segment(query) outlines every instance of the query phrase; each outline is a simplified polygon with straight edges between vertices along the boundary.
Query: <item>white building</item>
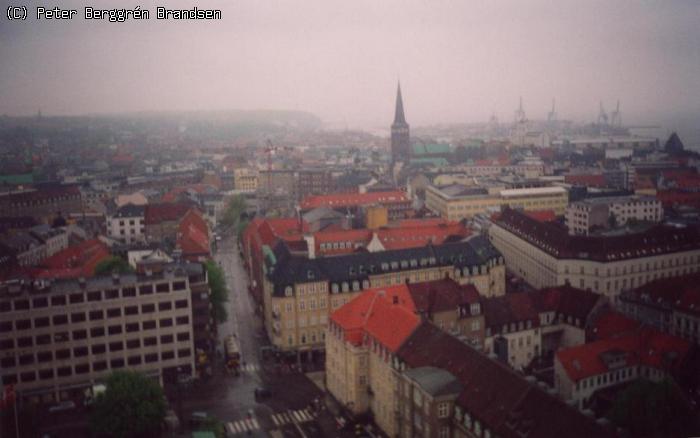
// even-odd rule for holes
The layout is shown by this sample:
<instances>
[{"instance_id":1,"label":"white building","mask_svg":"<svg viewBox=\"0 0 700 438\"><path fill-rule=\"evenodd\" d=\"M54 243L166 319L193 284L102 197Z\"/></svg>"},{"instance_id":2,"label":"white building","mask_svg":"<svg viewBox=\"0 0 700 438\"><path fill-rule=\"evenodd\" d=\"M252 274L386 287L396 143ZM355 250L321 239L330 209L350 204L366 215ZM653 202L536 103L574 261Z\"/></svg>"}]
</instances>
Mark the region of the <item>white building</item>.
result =
<instances>
[{"instance_id":1,"label":"white building","mask_svg":"<svg viewBox=\"0 0 700 438\"><path fill-rule=\"evenodd\" d=\"M506 209L489 229L489 235L492 243L504 256L508 270L536 288L567 284L603 294L615 301L620 292L634 288L659 278L673 277L697 272L700 265L700 233L694 227L680 228L660 225L641 233L602 237L596 236L571 236L561 227L555 224L539 222L516 210Z\"/></svg>"},{"instance_id":2,"label":"white building","mask_svg":"<svg viewBox=\"0 0 700 438\"><path fill-rule=\"evenodd\" d=\"M109 237L123 242L129 244L141 242L145 242L145 207L128 204L121 207L112 215L107 218L107 233Z\"/></svg>"},{"instance_id":3,"label":"white building","mask_svg":"<svg viewBox=\"0 0 700 438\"><path fill-rule=\"evenodd\" d=\"M663 207L660 201L653 197L635 196L628 196L624 197L608 197L587 199L572 203L567 207L565 215L566 224L570 234L589 235L595 228L604 229L612 226L625 226L630 220L660 223L663 218Z\"/></svg>"}]
</instances>

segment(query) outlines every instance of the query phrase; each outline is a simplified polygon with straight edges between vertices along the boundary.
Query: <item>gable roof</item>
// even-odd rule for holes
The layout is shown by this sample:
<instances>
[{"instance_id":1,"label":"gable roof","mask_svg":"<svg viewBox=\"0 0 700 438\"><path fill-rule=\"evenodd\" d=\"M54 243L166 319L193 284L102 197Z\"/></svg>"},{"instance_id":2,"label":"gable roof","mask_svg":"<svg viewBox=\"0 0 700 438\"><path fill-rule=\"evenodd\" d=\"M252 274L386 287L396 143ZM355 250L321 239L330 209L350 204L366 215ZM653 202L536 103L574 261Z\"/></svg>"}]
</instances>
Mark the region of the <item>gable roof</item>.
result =
<instances>
[{"instance_id":1,"label":"gable roof","mask_svg":"<svg viewBox=\"0 0 700 438\"><path fill-rule=\"evenodd\" d=\"M408 368L431 366L441 368L453 374L464 387L457 400L457 404L496 436L509 437L570 437L613 436L610 432L576 410L531 384L505 365L493 360L426 321L413 332L396 353Z\"/></svg>"},{"instance_id":2,"label":"gable roof","mask_svg":"<svg viewBox=\"0 0 700 438\"><path fill-rule=\"evenodd\" d=\"M359 346L363 341L365 333L371 336L394 353L420 322L420 318L412 312L409 304L398 300L396 305L391 297L396 296L402 292L397 287L392 288L369 290L364 292L331 314L331 320L344 330L345 340Z\"/></svg>"}]
</instances>

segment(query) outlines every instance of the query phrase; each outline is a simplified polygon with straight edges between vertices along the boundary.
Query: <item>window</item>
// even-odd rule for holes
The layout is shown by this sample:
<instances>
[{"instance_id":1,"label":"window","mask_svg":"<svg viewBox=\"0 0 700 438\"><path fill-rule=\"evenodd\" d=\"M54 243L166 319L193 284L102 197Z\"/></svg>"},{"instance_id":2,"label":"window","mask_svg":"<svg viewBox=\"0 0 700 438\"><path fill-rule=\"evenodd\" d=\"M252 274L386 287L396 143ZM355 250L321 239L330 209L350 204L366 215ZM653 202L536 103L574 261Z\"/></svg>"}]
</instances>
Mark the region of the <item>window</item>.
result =
<instances>
[{"instance_id":1,"label":"window","mask_svg":"<svg viewBox=\"0 0 700 438\"><path fill-rule=\"evenodd\" d=\"M155 329L156 327L156 321L154 320L150 320L148 321L144 321L142 324L143 330L148 330Z\"/></svg>"},{"instance_id":2,"label":"window","mask_svg":"<svg viewBox=\"0 0 700 438\"><path fill-rule=\"evenodd\" d=\"M173 321L172 318L164 318L159 320L159 325L161 328L166 327L170 327L173 325Z\"/></svg>"},{"instance_id":3,"label":"window","mask_svg":"<svg viewBox=\"0 0 700 438\"><path fill-rule=\"evenodd\" d=\"M53 296L51 299L51 305L54 306L61 306L66 305L66 296Z\"/></svg>"},{"instance_id":4,"label":"window","mask_svg":"<svg viewBox=\"0 0 700 438\"><path fill-rule=\"evenodd\" d=\"M161 360L170 360L175 358L175 354L174 351L170 350L172 351L165 351L161 353Z\"/></svg>"},{"instance_id":5,"label":"window","mask_svg":"<svg viewBox=\"0 0 700 438\"><path fill-rule=\"evenodd\" d=\"M146 354L144 357L144 359L146 363L150 363L158 361L158 354L156 353L149 353L151 354Z\"/></svg>"},{"instance_id":6,"label":"window","mask_svg":"<svg viewBox=\"0 0 700 438\"><path fill-rule=\"evenodd\" d=\"M66 315L57 315L53 316L53 324L56 325L63 325L68 323L68 316Z\"/></svg>"},{"instance_id":7,"label":"window","mask_svg":"<svg viewBox=\"0 0 700 438\"><path fill-rule=\"evenodd\" d=\"M143 343L144 346L153 346L157 345L157 337L153 336L155 337L148 337L144 338Z\"/></svg>"},{"instance_id":8,"label":"window","mask_svg":"<svg viewBox=\"0 0 700 438\"><path fill-rule=\"evenodd\" d=\"M30 329L31 327L31 320L27 319L23 319L25 320L19 320L15 321L15 325L17 330L23 330Z\"/></svg>"},{"instance_id":9,"label":"window","mask_svg":"<svg viewBox=\"0 0 700 438\"><path fill-rule=\"evenodd\" d=\"M139 324L137 323L129 323L125 324L125 331L128 333L138 332L139 330Z\"/></svg>"},{"instance_id":10,"label":"window","mask_svg":"<svg viewBox=\"0 0 700 438\"><path fill-rule=\"evenodd\" d=\"M166 301L158 303L158 310L161 311L167 311L172 309L172 302L168 301Z\"/></svg>"},{"instance_id":11,"label":"window","mask_svg":"<svg viewBox=\"0 0 700 438\"><path fill-rule=\"evenodd\" d=\"M36 337L36 344L39 345L47 345L51 343L51 335L47 334L43 334Z\"/></svg>"},{"instance_id":12,"label":"window","mask_svg":"<svg viewBox=\"0 0 700 438\"><path fill-rule=\"evenodd\" d=\"M122 326L120 325L111 325L110 327L109 325L108 331L109 335L114 335L123 333L122 332Z\"/></svg>"},{"instance_id":13,"label":"window","mask_svg":"<svg viewBox=\"0 0 700 438\"><path fill-rule=\"evenodd\" d=\"M179 281L181 282L174 282L172 285L173 290L175 291L184 290L186 287L186 283L183 281Z\"/></svg>"},{"instance_id":14,"label":"window","mask_svg":"<svg viewBox=\"0 0 700 438\"><path fill-rule=\"evenodd\" d=\"M449 428L446 426L441 426L439 430L439 438L449 438Z\"/></svg>"},{"instance_id":15,"label":"window","mask_svg":"<svg viewBox=\"0 0 700 438\"><path fill-rule=\"evenodd\" d=\"M147 285L143 285L139 287L139 295L145 295L152 294L153 292L153 285L149 284Z\"/></svg>"},{"instance_id":16,"label":"window","mask_svg":"<svg viewBox=\"0 0 700 438\"><path fill-rule=\"evenodd\" d=\"M88 373L90 369L89 364L80 364L75 366L75 373L78 374L83 374Z\"/></svg>"},{"instance_id":17,"label":"window","mask_svg":"<svg viewBox=\"0 0 700 438\"><path fill-rule=\"evenodd\" d=\"M449 404L445 402L442 402L438 404L438 417L441 418L447 418L449 415Z\"/></svg>"},{"instance_id":18,"label":"window","mask_svg":"<svg viewBox=\"0 0 700 438\"><path fill-rule=\"evenodd\" d=\"M95 372L106 370L107 368L107 362L105 361L101 361L97 362L94 362L93 365L93 371L97 371Z\"/></svg>"},{"instance_id":19,"label":"window","mask_svg":"<svg viewBox=\"0 0 700 438\"><path fill-rule=\"evenodd\" d=\"M186 314L185 316L180 316L176 318L176 324L179 325L184 325L189 324L189 318Z\"/></svg>"},{"instance_id":20,"label":"window","mask_svg":"<svg viewBox=\"0 0 700 438\"><path fill-rule=\"evenodd\" d=\"M167 334L169 335L161 335L160 340L161 344L166 344L173 343L174 339L173 335L171 334Z\"/></svg>"},{"instance_id":21,"label":"window","mask_svg":"<svg viewBox=\"0 0 700 438\"><path fill-rule=\"evenodd\" d=\"M46 297L39 297L41 298L37 298L33 299L33 308L43 308L48 307L48 298Z\"/></svg>"},{"instance_id":22,"label":"window","mask_svg":"<svg viewBox=\"0 0 700 438\"><path fill-rule=\"evenodd\" d=\"M107 310L107 317L111 318L116 317L120 317L121 315L121 308L112 308Z\"/></svg>"},{"instance_id":23,"label":"window","mask_svg":"<svg viewBox=\"0 0 700 438\"><path fill-rule=\"evenodd\" d=\"M188 348L178 349L178 356L179 358L192 356L191 355L191 350Z\"/></svg>"},{"instance_id":24,"label":"window","mask_svg":"<svg viewBox=\"0 0 700 438\"><path fill-rule=\"evenodd\" d=\"M71 304L75 304L84 302L84 298L85 298L83 293L76 293L70 295L70 302Z\"/></svg>"},{"instance_id":25,"label":"window","mask_svg":"<svg viewBox=\"0 0 700 438\"><path fill-rule=\"evenodd\" d=\"M122 289L122 296L126 298L127 297L135 297L136 295L136 289L133 287L130 287Z\"/></svg>"},{"instance_id":26,"label":"window","mask_svg":"<svg viewBox=\"0 0 700 438\"><path fill-rule=\"evenodd\" d=\"M134 315L138 314L138 306L127 306L124 310L124 314L127 315Z\"/></svg>"},{"instance_id":27,"label":"window","mask_svg":"<svg viewBox=\"0 0 700 438\"><path fill-rule=\"evenodd\" d=\"M90 329L90 336L94 338L96 337L100 337L105 335L105 331L104 327L94 327Z\"/></svg>"},{"instance_id":28,"label":"window","mask_svg":"<svg viewBox=\"0 0 700 438\"><path fill-rule=\"evenodd\" d=\"M91 348L92 355L93 354L102 354L106 352L106 345L104 344L99 344L97 345L93 345Z\"/></svg>"},{"instance_id":29,"label":"window","mask_svg":"<svg viewBox=\"0 0 700 438\"><path fill-rule=\"evenodd\" d=\"M69 349L63 349L61 350L57 350L55 355L56 359L66 359L70 358L71 354L71 350Z\"/></svg>"},{"instance_id":30,"label":"window","mask_svg":"<svg viewBox=\"0 0 700 438\"><path fill-rule=\"evenodd\" d=\"M187 308L188 306L187 300L185 299L181 300L179 300L175 301L175 308L178 309Z\"/></svg>"},{"instance_id":31,"label":"window","mask_svg":"<svg viewBox=\"0 0 700 438\"><path fill-rule=\"evenodd\" d=\"M86 314L83 312L77 312L71 314L71 322L74 323L84 322L86 319Z\"/></svg>"},{"instance_id":32,"label":"window","mask_svg":"<svg viewBox=\"0 0 700 438\"><path fill-rule=\"evenodd\" d=\"M137 356L130 356L127 361L127 362L129 366L140 365L142 362L142 357L139 355L135 355Z\"/></svg>"},{"instance_id":33,"label":"window","mask_svg":"<svg viewBox=\"0 0 700 438\"><path fill-rule=\"evenodd\" d=\"M141 308L141 312L145 314L146 313L153 313L155 310L155 304L151 303L149 304L143 304Z\"/></svg>"},{"instance_id":34,"label":"window","mask_svg":"<svg viewBox=\"0 0 700 438\"><path fill-rule=\"evenodd\" d=\"M190 339L190 333L188 332L177 333L177 341L181 342L182 341L189 341Z\"/></svg>"},{"instance_id":35,"label":"window","mask_svg":"<svg viewBox=\"0 0 700 438\"><path fill-rule=\"evenodd\" d=\"M45 351L37 353L37 362L41 363L44 362L48 362L53 360L53 353L50 351Z\"/></svg>"},{"instance_id":36,"label":"window","mask_svg":"<svg viewBox=\"0 0 700 438\"><path fill-rule=\"evenodd\" d=\"M170 292L170 287L169 283L161 283L156 285L156 292L159 293L166 293Z\"/></svg>"},{"instance_id":37,"label":"window","mask_svg":"<svg viewBox=\"0 0 700 438\"><path fill-rule=\"evenodd\" d=\"M22 348L26 347L30 347L33 345L33 341L32 337L23 337L17 339L17 347ZM3 344L9 344L9 348L11 349L12 347L12 341L13 340L9 339L1 342L3 342Z\"/></svg>"},{"instance_id":38,"label":"window","mask_svg":"<svg viewBox=\"0 0 700 438\"><path fill-rule=\"evenodd\" d=\"M108 290L106 291L105 292L105 299L115 299L119 298L119 294L118 290Z\"/></svg>"},{"instance_id":39,"label":"window","mask_svg":"<svg viewBox=\"0 0 700 438\"><path fill-rule=\"evenodd\" d=\"M89 292L87 295L87 300L91 302L96 301L100 301L101 299L101 291L95 291L93 292Z\"/></svg>"},{"instance_id":40,"label":"window","mask_svg":"<svg viewBox=\"0 0 700 438\"><path fill-rule=\"evenodd\" d=\"M89 312L89 319L92 321L98 320L102 320L104 318L104 314L102 310L95 310Z\"/></svg>"}]
</instances>

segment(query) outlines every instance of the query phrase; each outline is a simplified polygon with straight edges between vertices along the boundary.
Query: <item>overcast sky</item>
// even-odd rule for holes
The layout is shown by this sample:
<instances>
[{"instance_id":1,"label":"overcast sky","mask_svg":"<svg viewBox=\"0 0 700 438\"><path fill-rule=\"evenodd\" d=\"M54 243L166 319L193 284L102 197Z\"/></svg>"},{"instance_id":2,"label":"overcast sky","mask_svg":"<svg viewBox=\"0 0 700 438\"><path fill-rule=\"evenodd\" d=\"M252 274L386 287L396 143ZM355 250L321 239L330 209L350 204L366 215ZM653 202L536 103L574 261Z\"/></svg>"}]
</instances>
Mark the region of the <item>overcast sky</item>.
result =
<instances>
[{"instance_id":1,"label":"overcast sky","mask_svg":"<svg viewBox=\"0 0 700 438\"><path fill-rule=\"evenodd\" d=\"M33 17L24 22L6 20L5 11L9 0L0 0L0 114L33 114L40 108L47 115L121 112L142 110L297 109L314 112L325 121L352 126L384 126L391 122L397 78L401 80L408 122L414 126L444 122L486 121L493 111L502 120L511 120L520 95L529 118L544 118L554 97L560 117L590 122L596 117L600 99L609 110L620 98L625 121L649 120L683 112L700 113L700 1L588 1L324 0L254 0L143 2L140 6L151 9L151 20L116 23L82 20L82 7L92 3L63 0L43 4L79 8L78 17L70 21L37 21ZM224 19L218 21L156 21L155 6L221 8ZM138 5L127 1L92 0L95 7Z\"/></svg>"}]
</instances>

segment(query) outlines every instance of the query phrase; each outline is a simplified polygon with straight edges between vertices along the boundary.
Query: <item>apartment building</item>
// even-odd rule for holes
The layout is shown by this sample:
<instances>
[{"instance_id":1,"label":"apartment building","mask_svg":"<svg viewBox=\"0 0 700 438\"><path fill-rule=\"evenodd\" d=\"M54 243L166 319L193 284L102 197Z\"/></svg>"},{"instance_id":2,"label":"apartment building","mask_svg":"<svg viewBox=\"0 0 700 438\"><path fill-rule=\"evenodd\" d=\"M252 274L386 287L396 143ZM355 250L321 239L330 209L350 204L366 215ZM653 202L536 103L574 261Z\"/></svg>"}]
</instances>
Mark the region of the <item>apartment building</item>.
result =
<instances>
[{"instance_id":1,"label":"apartment building","mask_svg":"<svg viewBox=\"0 0 700 438\"><path fill-rule=\"evenodd\" d=\"M481 188L472 188L459 185L454 185L441 188L433 186L426 187L426 207L447 220L457 221L466 218L471 218L475 215L499 211L505 206L522 209L526 211L539 210L553 210L557 216L564 214L568 201L568 192L562 187L540 187L505 189L501 187Z\"/></svg>"},{"instance_id":2,"label":"apartment building","mask_svg":"<svg viewBox=\"0 0 700 438\"><path fill-rule=\"evenodd\" d=\"M266 249L265 269L267 274L263 278L264 307L265 326L273 345L283 351L302 352L322 351L324 344L325 330L329 314L367 289L440 279L450 277L460 284L472 284L482 295L491 296L505 294L505 269L502 258L484 236L474 236L466 241L371 253L355 253L339 256L310 259L305 255L294 255L286 243L280 241L273 250Z\"/></svg>"},{"instance_id":3,"label":"apartment building","mask_svg":"<svg viewBox=\"0 0 700 438\"><path fill-rule=\"evenodd\" d=\"M4 384L13 383L22 398L47 403L81 398L84 390L113 371L127 367L164 381L184 373L194 373L193 283L205 281L201 265L168 265L158 273L126 274L51 282L7 283L0 285L0 371Z\"/></svg>"},{"instance_id":4,"label":"apartment building","mask_svg":"<svg viewBox=\"0 0 700 438\"><path fill-rule=\"evenodd\" d=\"M697 365L688 360L691 343L680 338L662 333L650 328L644 328L633 332L558 351L555 356L554 368L555 374L555 387L559 395L565 400L572 400L580 410L588 407L597 391L627 383L643 378L654 381L659 381L666 377L679 377L688 372L697 374Z\"/></svg>"},{"instance_id":5,"label":"apartment building","mask_svg":"<svg viewBox=\"0 0 700 438\"><path fill-rule=\"evenodd\" d=\"M0 209L4 216L17 217L29 216L40 222L49 223L58 216L68 217L72 213L78 213L82 211L82 197L78 185L55 185L43 185L35 189L0 195Z\"/></svg>"},{"instance_id":6,"label":"apartment building","mask_svg":"<svg viewBox=\"0 0 700 438\"><path fill-rule=\"evenodd\" d=\"M606 300L598 294L566 286L481 299L486 328L484 352L494 354L499 360L515 369L522 369L531 364L532 360L545 354L549 354L563 347L577 346L585 343L586 329L591 323L593 315L605 304Z\"/></svg>"},{"instance_id":7,"label":"apartment building","mask_svg":"<svg viewBox=\"0 0 700 438\"><path fill-rule=\"evenodd\" d=\"M241 192L252 193L256 192L259 186L259 175L258 171L254 169L244 168L238 168L233 170L234 184L234 189Z\"/></svg>"},{"instance_id":8,"label":"apartment building","mask_svg":"<svg viewBox=\"0 0 700 438\"><path fill-rule=\"evenodd\" d=\"M592 198L570 204L566 209L565 222L570 234L589 235L592 231L627 225L630 221L641 221L657 223L663 221L664 211L660 201L653 197L643 196L630 196L626 197Z\"/></svg>"},{"instance_id":9,"label":"apartment building","mask_svg":"<svg viewBox=\"0 0 700 438\"><path fill-rule=\"evenodd\" d=\"M665 333L677 336L700 346L700 275L693 274L673 278L665 278L656 280L635 289L622 293L619 298L617 307L624 314L631 318Z\"/></svg>"},{"instance_id":10,"label":"apartment building","mask_svg":"<svg viewBox=\"0 0 700 438\"><path fill-rule=\"evenodd\" d=\"M108 216L106 223L107 225L107 235L112 238L128 244L140 243L145 241L145 205L126 204L115 211L112 215Z\"/></svg>"},{"instance_id":11,"label":"apartment building","mask_svg":"<svg viewBox=\"0 0 700 438\"><path fill-rule=\"evenodd\" d=\"M640 233L611 236L570 236L566 229L555 223L540 222L516 210L506 209L488 230L491 243L505 256L507 269L535 288L569 284L580 289L588 289L607 296L614 302L622 291L632 289L656 279L674 277L696 272L700 266L700 233L697 228L659 225Z\"/></svg>"},{"instance_id":12,"label":"apartment building","mask_svg":"<svg viewBox=\"0 0 700 438\"><path fill-rule=\"evenodd\" d=\"M421 321L400 302L394 303L394 297L374 291L365 293L333 313L328 330L326 363L328 392L355 414L370 412L383 433L391 437L484 437L507 436L548 437L567 436L614 436L611 432L496 361L491 359L427 321Z\"/></svg>"}]
</instances>

